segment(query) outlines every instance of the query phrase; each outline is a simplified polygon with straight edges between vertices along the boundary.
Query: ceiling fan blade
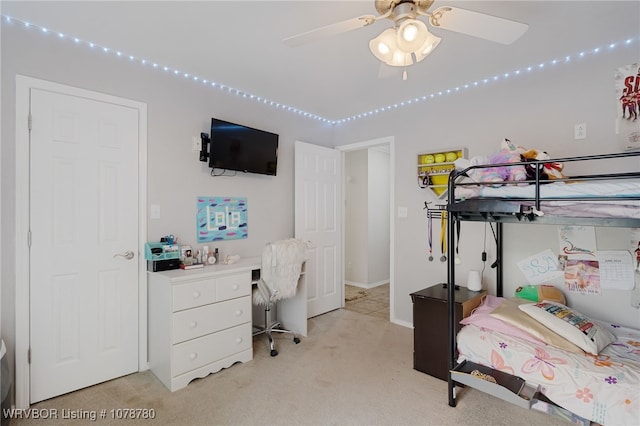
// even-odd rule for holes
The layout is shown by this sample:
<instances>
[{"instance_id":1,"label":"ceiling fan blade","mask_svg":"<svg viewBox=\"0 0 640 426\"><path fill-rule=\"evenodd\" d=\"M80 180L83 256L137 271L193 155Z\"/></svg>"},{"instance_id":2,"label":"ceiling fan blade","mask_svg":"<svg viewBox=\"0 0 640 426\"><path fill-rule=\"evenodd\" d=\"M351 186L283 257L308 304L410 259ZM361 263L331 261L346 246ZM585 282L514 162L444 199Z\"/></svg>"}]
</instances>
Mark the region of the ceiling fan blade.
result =
<instances>
[{"instance_id":1,"label":"ceiling fan blade","mask_svg":"<svg viewBox=\"0 0 640 426\"><path fill-rule=\"evenodd\" d=\"M370 25L374 23L377 18L373 15L365 15L328 25L283 39L283 43L291 47L294 47L318 40L318 39L343 33Z\"/></svg>"},{"instance_id":2,"label":"ceiling fan blade","mask_svg":"<svg viewBox=\"0 0 640 426\"><path fill-rule=\"evenodd\" d=\"M511 44L524 34L528 30L528 25L523 23L459 8L445 6L437 9L432 13L429 20L431 25L437 28L441 28L484 39L504 44Z\"/></svg>"}]
</instances>

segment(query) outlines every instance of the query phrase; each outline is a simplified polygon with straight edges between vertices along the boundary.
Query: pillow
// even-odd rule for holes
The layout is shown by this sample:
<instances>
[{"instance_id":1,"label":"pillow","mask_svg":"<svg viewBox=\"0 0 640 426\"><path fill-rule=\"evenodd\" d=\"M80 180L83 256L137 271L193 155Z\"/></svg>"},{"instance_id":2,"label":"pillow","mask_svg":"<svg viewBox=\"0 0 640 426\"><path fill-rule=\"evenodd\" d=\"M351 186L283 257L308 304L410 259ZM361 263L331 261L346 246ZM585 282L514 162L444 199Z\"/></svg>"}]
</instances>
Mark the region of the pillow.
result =
<instances>
[{"instance_id":1,"label":"pillow","mask_svg":"<svg viewBox=\"0 0 640 426\"><path fill-rule=\"evenodd\" d=\"M615 336L608 330L593 320L576 311L556 302L546 301L547 300L534 304L523 304L518 307L529 315L582 349L586 352L591 354L596 355L609 344L615 341Z\"/></svg>"},{"instance_id":2,"label":"pillow","mask_svg":"<svg viewBox=\"0 0 640 426\"><path fill-rule=\"evenodd\" d=\"M569 352L580 354L584 354L584 351L573 343L545 326L518 308L520 304L531 304L530 300L519 298L508 300L507 299L497 308L489 316L499 319L532 335L549 345L556 347Z\"/></svg>"},{"instance_id":3,"label":"pillow","mask_svg":"<svg viewBox=\"0 0 640 426\"><path fill-rule=\"evenodd\" d=\"M479 306L467 317L460 321L461 324L466 325L472 324L490 330L500 332L507 335L518 337L536 344L544 344L544 342L523 330L511 325L491 316L490 313L503 303L503 298L490 295L486 295Z\"/></svg>"}]
</instances>

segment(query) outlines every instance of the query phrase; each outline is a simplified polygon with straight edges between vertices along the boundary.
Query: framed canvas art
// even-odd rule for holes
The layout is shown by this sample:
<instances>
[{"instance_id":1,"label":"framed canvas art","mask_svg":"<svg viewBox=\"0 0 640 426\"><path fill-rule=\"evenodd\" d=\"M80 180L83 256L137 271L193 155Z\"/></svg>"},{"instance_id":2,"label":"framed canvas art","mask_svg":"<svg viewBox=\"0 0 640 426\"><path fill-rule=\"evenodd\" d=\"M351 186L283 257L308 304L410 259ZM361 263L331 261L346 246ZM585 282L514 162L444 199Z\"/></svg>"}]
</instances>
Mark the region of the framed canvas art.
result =
<instances>
[{"instance_id":1,"label":"framed canvas art","mask_svg":"<svg viewBox=\"0 0 640 426\"><path fill-rule=\"evenodd\" d=\"M197 238L199 243L222 240L243 239L248 238L247 209L247 201L246 197L197 197Z\"/></svg>"}]
</instances>

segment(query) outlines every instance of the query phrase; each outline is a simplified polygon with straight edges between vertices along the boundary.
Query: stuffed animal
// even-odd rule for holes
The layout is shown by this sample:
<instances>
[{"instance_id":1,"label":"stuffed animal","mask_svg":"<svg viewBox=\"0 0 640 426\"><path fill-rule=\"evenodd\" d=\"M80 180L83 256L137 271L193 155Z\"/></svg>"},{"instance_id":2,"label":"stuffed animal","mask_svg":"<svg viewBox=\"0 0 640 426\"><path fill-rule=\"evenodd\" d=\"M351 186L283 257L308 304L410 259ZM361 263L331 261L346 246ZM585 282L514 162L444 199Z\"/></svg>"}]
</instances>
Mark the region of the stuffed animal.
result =
<instances>
[{"instance_id":1,"label":"stuffed animal","mask_svg":"<svg viewBox=\"0 0 640 426\"><path fill-rule=\"evenodd\" d=\"M539 176L540 180L564 179L566 177L563 173L563 163L559 162L547 162L539 165ZM534 149L530 149L521 153L521 161L525 162L529 162L537 160L550 160L551 158L547 152ZM525 168L528 181L529 180L535 180L536 171L534 164L530 165L526 165Z\"/></svg>"},{"instance_id":2,"label":"stuffed animal","mask_svg":"<svg viewBox=\"0 0 640 426\"><path fill-rule=\"evenodd\" d=\"M474 169L469 171L469 177L478 182L491 182L498 186L506 181L525 181L527 177L524 165L515 165L513 166L502 166ZM507 139L504 139L501 144L501 149L493 153L486 157L475 157L471 159L469 165L487 165L513 163L521 162L521 153L525 151L524 148L517 146Z\"/></svg>"}]
</instances>

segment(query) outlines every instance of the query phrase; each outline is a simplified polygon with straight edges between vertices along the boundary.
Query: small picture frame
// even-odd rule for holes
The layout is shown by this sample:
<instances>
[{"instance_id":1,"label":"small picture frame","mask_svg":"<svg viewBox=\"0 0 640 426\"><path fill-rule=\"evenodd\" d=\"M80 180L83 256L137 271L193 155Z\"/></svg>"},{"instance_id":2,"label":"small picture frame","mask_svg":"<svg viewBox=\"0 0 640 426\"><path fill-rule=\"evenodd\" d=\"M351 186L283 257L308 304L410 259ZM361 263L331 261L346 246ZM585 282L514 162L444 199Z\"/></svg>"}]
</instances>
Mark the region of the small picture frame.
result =
<instances>
[{"instance_id":1,"label":"small picture frame","mask_svg":"<svg viewBox=\"0 0 640 426\"><path fill-rule=\"evenodd\" d=\"M193 256L193 254L191 246L187 245L182 245L184 246L180 246L180 258L184 260L185 259Z\"/></svg>"}]
</instances>

